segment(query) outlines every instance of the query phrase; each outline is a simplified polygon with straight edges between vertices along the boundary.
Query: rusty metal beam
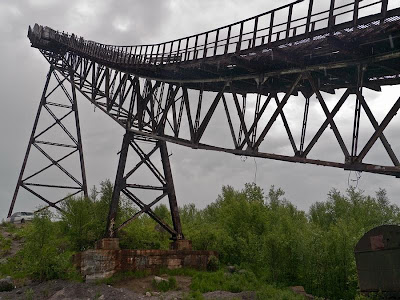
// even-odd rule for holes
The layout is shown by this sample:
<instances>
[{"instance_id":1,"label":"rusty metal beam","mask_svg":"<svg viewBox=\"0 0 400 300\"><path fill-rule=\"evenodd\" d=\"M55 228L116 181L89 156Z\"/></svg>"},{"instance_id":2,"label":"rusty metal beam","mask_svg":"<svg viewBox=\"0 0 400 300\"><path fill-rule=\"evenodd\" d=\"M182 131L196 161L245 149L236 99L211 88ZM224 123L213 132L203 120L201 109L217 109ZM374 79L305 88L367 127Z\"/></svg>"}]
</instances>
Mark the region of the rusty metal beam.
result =
<instances>
[{"instance_id":1,"label":"rusty metal beam","mask_svg":"<svg viewBox=\"0 0 400 300\"><path fill-rule=\"evenodd\" d=\"M365 146L357 157L356 162L362 162L362 161L370 150L377 140L377 139L381 137L383 132L397 113L400 108L400 97L395 103L382 122L379 126L366 144Z\"/></svg>"}]
</instances>

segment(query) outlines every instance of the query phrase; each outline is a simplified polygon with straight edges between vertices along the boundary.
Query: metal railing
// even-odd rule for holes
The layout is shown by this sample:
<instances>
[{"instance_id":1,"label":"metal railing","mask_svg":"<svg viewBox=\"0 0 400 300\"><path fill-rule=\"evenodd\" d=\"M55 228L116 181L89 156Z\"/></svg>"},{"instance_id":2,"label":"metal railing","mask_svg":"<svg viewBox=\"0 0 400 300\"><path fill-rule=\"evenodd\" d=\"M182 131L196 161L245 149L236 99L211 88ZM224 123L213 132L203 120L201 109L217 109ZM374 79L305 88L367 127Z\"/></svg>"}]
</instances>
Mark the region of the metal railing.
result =
<instances>
[{"instance_id":1,"label":"metal railing","mask_svg":"<svg viewBox=\"0 0 400 300\"><path fill-rule=\"evenodd\" d=\"M178 63L240 52L262 46L271 46L275 43L288 43L296 37L310 37L314 32L323 30L330 32L335 29L335 26L344 23L351 23L353 27L357 27L361 17L370 14L380 14L381 20L387 16L389 0L352 0L348 3L336 5L336 0L330 0L330 9L314 13L317 0L309 0L307 15L300 17L294 17L294 13L297 7L306 1L298 0L289 4L253 17L212 30L163 43L147 45L125 46L107 45L83 39L76 36L51 30L50 38L72 49L101 60L113 63L130 65L135 64L151 64L156 65ZM286 16L286 21L277 16L282 14Z\"/></svg>"}]
</instances>

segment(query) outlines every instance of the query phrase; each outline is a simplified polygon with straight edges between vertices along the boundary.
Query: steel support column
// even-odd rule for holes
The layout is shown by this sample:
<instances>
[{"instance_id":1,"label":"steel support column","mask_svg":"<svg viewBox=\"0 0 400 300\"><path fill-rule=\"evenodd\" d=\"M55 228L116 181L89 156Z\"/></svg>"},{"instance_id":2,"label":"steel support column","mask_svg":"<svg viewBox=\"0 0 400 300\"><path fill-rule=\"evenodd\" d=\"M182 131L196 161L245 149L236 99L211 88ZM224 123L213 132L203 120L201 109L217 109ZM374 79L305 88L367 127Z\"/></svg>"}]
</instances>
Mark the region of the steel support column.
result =
<instances>
[{"instance_id":1,"label":"steel support column","mask_svg":"<svg viewBox=\"0 0 400 300\"><path fill-rule=\"evenodd\" d=\"M65 195L60 199L49 199L38 192L28 187L37 187L49 189L68 189L73 191L68 195L72 196L83 192L84 196L88 196L84 160L78 110L75 86L71 83L72 95L68 92L65 84L69 81L61 80L57 73L53 64L51 64L46 80L32 130L14 194L9 208L8 217L12 215L17 198L21 187L37 198L46 203L47 206L40 209L51 207L55 208L59 210L58 204L66 199ZM54 166L58 168L62 173L74 181L74 185L57 185L45 183L27 182L32 178L44 172ZM31 152L32 146L38 150L45 158L49 160L50 164L28 176L24 177L26 168ZM68 137L71 144L61 143L50 141L39 140L45 133L50 131L58 125ZM65 168L61 164L61 162L72 155L77 152L78 153L80 166L80 180L74 176ZM54 159L40 144L55 147L70 148L73 150L59 159ZM37 132L38 125L41 119L41 114L43 107L55 121L55 122L40 132ZM68 100L68 104L50 101L57 89L61 89ZM63 122L70 114L75 120L75 125L76 135L72 134L71 132ZM53 111L51 107L58 107L67 111L62 117L58 117ZM51 80L55 81L56 86L50 90L49 85ZM72 83L74 74L70 69L69 74Z\"/></svg>"},{"instance_id":2,"label":"steel support column","mask_svg":"<svg viewBox=\"0 0 400 300\"><path fill-rule=\"evenodd\" d=\"M106 233L106 237L113 238L115 237L115 223L119 204L119 200L121 192L126 186L126 182L124 178L124 175L126 163L130 140L131 140L134 134L127 132L124 136L121 149L117 172L111 201L109 211L107 222Z\"/></svg>"},{"instance_id":3,"label":"steel support column","mask_svg":"<svg viewBox=\"0 0 400 300\"><path fill-rule=\"evenodd\" d=\"M145 213L161 226L166 231L171 234L171 239L175 241L184 239L179 214L171 169L167 147L165 141L159 141L141 136L128 131L124 135L113 193L107 222L106 237L111 238L115 238L120 230ZM128 183L130 177L143 167L147 167L149 171L153 174L155 178L160 184L160 186L148 185L143 185L135 183ZM126 220L118 220L118 216L119 204L121 193L134 203L140 210ZM151 208L165 197L168 196L172 223L172 228L167 222L156 215ZM130 170L125 170L130 149L133 149L140 161ZM162 170L158 168L150 159L158 150L160 151L162 166ZM154 199L154 193L150 196L144 196L141 200L136 194L137 190L157 192L161 194ZM139 144L143 142L152 146L152 150L147 153Z\"/></svg>"},{"instance_id":4,"label":"steel support column","mask_svg":"<svg viewBox=\"0 0 400 300\"><path fill-rule=\"evenodd\" d=\"M174 229L177 233L176 239L183 239L183 235L182 230L179 213L175 190L171 168L167 146L165 141L158 141L159 144L161 157L164 171L165 181L166 181L165 188L168 194L170 209Z\"/></svg>"}]
</instances>

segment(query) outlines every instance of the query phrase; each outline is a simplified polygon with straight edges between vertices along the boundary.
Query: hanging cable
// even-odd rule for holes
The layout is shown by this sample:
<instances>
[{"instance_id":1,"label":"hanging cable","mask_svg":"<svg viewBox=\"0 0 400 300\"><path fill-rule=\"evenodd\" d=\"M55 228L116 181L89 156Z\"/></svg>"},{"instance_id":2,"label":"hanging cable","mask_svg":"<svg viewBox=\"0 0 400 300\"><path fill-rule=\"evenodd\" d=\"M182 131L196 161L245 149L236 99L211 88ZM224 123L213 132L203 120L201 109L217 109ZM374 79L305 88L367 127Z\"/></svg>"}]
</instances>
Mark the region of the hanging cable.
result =
<instances>
[{"instance_id":1,"label":"hanging cable","mask_svg":"<svg viewBox=\"0 0 400 300\"><path fill-rule=\"evenodd\" d=\"M349 171L348 180L348 187L351 188L349 187L357 188L360 180L362 176L362 172L358 171L355 171L356 178L354 179L351 178L351 175L353 171ZM356 183L355 186L353 185L352 184L352 183Z\"/></svg>"}]
</instances>

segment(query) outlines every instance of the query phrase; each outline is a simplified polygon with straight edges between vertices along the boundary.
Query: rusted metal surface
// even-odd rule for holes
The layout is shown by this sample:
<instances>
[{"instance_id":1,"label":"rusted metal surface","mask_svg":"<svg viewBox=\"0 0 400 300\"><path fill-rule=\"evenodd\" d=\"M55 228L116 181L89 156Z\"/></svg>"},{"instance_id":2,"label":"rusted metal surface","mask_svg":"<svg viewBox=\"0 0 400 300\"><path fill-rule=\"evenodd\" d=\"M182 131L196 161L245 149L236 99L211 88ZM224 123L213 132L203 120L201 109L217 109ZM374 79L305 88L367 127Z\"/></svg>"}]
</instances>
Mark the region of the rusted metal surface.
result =
<instances>
[{"instance_id":1,"label":"rusted metal surface","mask_svg":"<svg viewBox=\"0 0 400 300\"><path fill-rule=\"evenodd\" d=\"M400 297L400 226L390 225L385 225L375 228L366 233L357 244L355 248L355 253L360 290L364 293L379 292L379 291L388 293L392 296Z\"/></svg>"},{"instance_id":2,"label":"rusted metal surface","mask_svg":"<svg viewBox=\"0 0 400 300\"><path fill-rule=\"evenodd\" d=\"M33 47L38 48L62 81L68 82L88 100L125 129L127 142L123 144L107 228L107 236L114 237L118 230L144 213L148 214L176 239L183 238L167 153L164 147L169 142L188 147L297 163L304 163L400 177L400 162L385 133L400 107L400 97L392 95L394 104L381 123L377 122L364 93L365 88L380 92L383 85L400 85L400 2L396 0L350 0L346 1L324 0L330 9L319 11L321 1L300 0L285 6L214 30L164 43L152 45L128 46L106 45L37 25L27 31ZM309 157L320 142L322 135L332 128L341 156L340 160L332 161ZM277 120L282 121L289 145L289 151L284 153L269 153L264 149L270 144L269 135ZM335 117L351 97L355 98L354 120L350 142L346 141ZM120 192L139 206L140 211L117 228L115 224ZM127 183L126 179L142 165L148 167L160 182L160 186L142 185ZM174 229L157 217L150 208L167 195L169 199ZM309 106L312 101L322 109L325 119L310 139L306 135L310 130ZM390 157L391 165L364 161L373 146L381 140L385 153ZM224 141L206 142L207 133L213 130L212 125L218 119L219 124L224 120L229 131ZM297 101L303 97L305 102L302 120L293 121L285 111L293 102L294 95ZM364 146L360 144L360 116L364 110L374 130ZM141 160L137 166L125 174L126 155L132 147ZM148 204L134 194L137 189L159 191L161 195ZM164 170L158 172L148 159L160 148ZM344 93L337 96L336 106L329 110L325 93L334 95L339 89L345 89ZM144 153L137 142L140 138L155 144L151 153ZM304 15L298 17L299 5L305 5ZM301 128L300 140L296 141L294 131ZM255 105L249 105L251 93L255 96ZM36 146L40 143L52 143L48 141L36 141ZM223 114L216 112L223 105ZM81 166L84 177L83 159Z\"/></svg>"}]
</instances>

